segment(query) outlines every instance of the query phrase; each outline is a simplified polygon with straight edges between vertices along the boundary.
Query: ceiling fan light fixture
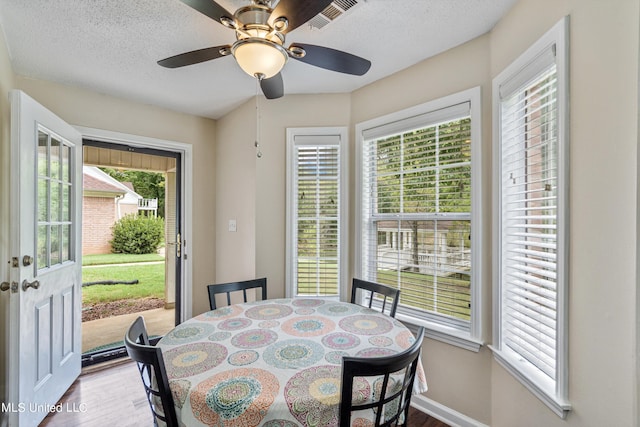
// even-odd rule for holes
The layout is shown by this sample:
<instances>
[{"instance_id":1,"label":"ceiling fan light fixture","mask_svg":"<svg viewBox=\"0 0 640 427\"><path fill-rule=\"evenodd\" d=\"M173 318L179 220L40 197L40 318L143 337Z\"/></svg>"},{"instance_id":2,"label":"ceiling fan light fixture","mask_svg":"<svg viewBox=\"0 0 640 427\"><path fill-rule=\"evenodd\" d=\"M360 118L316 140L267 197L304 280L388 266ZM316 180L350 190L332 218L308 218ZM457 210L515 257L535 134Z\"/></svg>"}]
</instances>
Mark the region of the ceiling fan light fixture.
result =
<instances>
[{"instance_id":1,"label":"ceiling fan light fixture","mask_svg":"<svg viewBox=\"0 0 640 427\"><path fill-rule=\"evenodd\" d=\"M365 59L339 50L308 44L297 43L285 48L285 35L308 22L311 26L314 18L322 14L328 18L327 10L340 2L350 2L357 3L357 0L250 0L250 5L239 8L232 14L214 0L179 0L197 11L226 27L234 30L237 40L231 44L194 50L160 60L158 64L167 68L176 68L204 62L226 56L233 55L242 70L256 79L257 85L262 91L266 99L276 99L284 96L284 85L281 71L290 57L297 61L328 70L358 76L364 75L371 68L371 62ZM339 4L342 11L348 10L343 5Z\"/></svg>"},{"instance_id":2,"label":"ceiling fan light fixture","mask_svg":"<svg viewBox=\"0 0 640 427\"><path fill-rule=\"evenodd\" d=\"M261 76L266 79L268 79L279 73L284 66L288 58L287 50L280 45L271 41L260 38L245 38L235 42L232 47L232 52L239 66L244 71L252 77Z\"/></svg>"}]
</instances>

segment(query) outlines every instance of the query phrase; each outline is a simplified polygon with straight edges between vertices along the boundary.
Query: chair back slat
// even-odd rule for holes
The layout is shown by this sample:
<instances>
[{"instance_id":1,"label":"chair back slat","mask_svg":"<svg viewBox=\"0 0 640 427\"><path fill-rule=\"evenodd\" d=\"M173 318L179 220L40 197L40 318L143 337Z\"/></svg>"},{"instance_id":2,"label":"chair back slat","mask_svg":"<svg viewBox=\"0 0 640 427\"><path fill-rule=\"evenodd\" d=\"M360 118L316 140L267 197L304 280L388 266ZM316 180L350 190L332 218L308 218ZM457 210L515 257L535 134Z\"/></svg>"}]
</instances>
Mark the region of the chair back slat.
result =
<instances>
[{"instance_id":1,"label":"chair back slat","mask_svg":"<svg viewBox=\"0 0 640 427\"><path fill-rule=\"evenodd\" d=\"M247 289L260 289L261 291L260 295L262 300L267 300L267 279L265 278L254 279L250 280L220 284L212 284L207 286L210 304L210 308L213 310L217 308L216 299L216 294L226 293L226 297L227 305L231 305L231 293L237 291L242 291L243 297L243 301L247 303Z\"/></svg>"},{"instance_id":2,"label":"chair back slat","mask_svg":"<svg viewBox=\"0 0 640 427\"><path fill-rule=\"evenodd\" d=\"M128 329L124 340L126 349L129 355L137 364L151 411L154 418L154 424L157 425L157 420L163 421L167 427L178 426L178 422L173 399L169 384L161 349L150 344L143 317L139 316Z\"/></svg>"},{"instance_id":3,"label":"chair back slat","mask_svg":"<svg viewBox=\"0 0 640 427\"><path fill-rule=\"evenodd\" d=\"M371 410L369 417L374 420L374 427L383 427L403 425L407 423L411 397L424 334L424 328L420 327L414 343L407 349L400 353L394 355L374 358L350 357L343 357L341 395L339 410L339 427L351 427L352 412ZM372 392L370 397L363 402L353 402L353 384L357 377L367 377L376 379L372 384ZM379 377L383 380L378 394L376 384L380 383ZM397 374L402 371L402 375Z\"/></svg>"},{"instance_id":4,"label":"chair back slat","mask_svg":"<svg viewBox=\"0 0 640 427\"><path fill-rule=\"evenodd\" d=\"M389 305L389 316L395 317L396 312L400 296L400 290L378 283L361 280L362 279L353 278L351 296L351 303L362 303L357 298L357 291L360 290L365 298L367 308L371 308L375 297L379 296L382 301L381 310L384 314L388 303Z\"/></svg>"}]
</instances>

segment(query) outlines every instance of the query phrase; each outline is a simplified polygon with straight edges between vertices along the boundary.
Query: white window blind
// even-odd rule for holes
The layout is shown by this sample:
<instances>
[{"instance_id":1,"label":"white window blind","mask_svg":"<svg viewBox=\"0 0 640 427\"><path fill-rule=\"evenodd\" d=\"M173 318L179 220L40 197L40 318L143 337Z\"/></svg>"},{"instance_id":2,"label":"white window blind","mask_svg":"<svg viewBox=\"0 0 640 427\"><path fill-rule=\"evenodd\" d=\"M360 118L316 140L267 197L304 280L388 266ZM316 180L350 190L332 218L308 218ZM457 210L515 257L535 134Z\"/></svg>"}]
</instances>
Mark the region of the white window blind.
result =
<instances>
[{"instance_id":1,"label":"white window blind","mask_svg":"<svg viewBox=\"0 0 640 427\"><path fill-rule=\"evenodd\" d=\"M558 166L557 161L558 138L557 123L557 76L555 63L551 63L535 79L506 98L502 102L501 150L502 164L501 180L502 192L501 208L502 212L502 292L503 306L502 329L503 343L554 380L556 375L557 309L556 279Z\"/></svg>"},{"instance_id":2,"label":"white window blind","mask_svg":"<svg viewBox=\"0 0 640 427\"><path fill-rule=\"evenodd\" d=\"M470 102L464 102L456 105L363 130L363 162L362 167L361 270L364 279L386 284L401 290L399 311L410 316L445 323L466 331L470 331L471 293L471 129Z\"/></svg>"},{"instance_id":3,"label":"white window blind","mask_svg":"<svg viewBox=\"0 0 640 427\"><path fill-rule=\"evenodd\" d=\"M298 296L339 296L340 260L340 160L340 139L336 136L314 135L315 136L297 135L294 138L294 189L292 193L294 197L293 209L295 219L292 227L294 251L294 293Z\"/></svg>"},{"instance_id":4,"label":"white window blind","mask_svg":"<svg viewBox=\"0 0 640 427\"><path fill-rule=\"evenodd\" d=\"M497 222L496 227L496 270L497 290L494 305L496 312L494 355L499 362L556 413L564 418L570 407L567 398L567 250L567 183L568 172L566 132L567 121L566 20L562 20L494 80L495 115L496 119L495 172Z\"/></svg>"}]
</instances>

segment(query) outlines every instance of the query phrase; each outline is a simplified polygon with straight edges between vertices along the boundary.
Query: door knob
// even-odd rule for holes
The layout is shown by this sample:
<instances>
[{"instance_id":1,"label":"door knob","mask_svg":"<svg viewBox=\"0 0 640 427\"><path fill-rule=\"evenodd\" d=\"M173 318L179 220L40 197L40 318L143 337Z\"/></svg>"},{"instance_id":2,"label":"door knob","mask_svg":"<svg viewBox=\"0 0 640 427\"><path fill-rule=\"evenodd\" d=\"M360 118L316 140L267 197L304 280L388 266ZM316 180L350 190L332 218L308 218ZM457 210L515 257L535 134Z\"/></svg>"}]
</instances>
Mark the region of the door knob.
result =
<instances>
[{"instance_id":1,"label":"door knob","mask_svg":"<svg viewBox=\"0 0 640 427\"><path fill-rule=\"evenodd\" d=\"M37 280L34 281L30 283L25 279L22 283L22 289L23 291L27 291L29 287L32 287L34 289L38 289L40 285L39 281Z\"/></svg>"},{"instance_id":2,"label":"door knob","mask_svg":"<svg viewBox=\"0 0 640 427\"><path fill-rule=\"evenodd\" d=\"M24 255L22 260L23 266L28 266L32 264L34 260L32 256L26 255Z\"/></svg>"}]
</instances>

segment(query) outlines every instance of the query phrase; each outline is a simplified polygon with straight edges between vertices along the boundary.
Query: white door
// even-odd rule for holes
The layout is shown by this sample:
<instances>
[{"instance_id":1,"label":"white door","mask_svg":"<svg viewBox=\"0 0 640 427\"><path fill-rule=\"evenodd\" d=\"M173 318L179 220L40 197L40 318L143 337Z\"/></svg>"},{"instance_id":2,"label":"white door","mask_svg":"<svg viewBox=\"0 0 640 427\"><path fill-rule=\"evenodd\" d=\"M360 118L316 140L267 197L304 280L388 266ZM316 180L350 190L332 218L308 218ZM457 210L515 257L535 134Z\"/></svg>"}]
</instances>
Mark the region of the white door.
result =
<instances>
[{"instance_id":1,"label":"white door","mask_svg":"<svg viewBox=\"0 0 640 427\"><path fill-rule=\"evenodd\" d=\"M21 91L11 91L11 98L11 263L10 316L9 382L10 426L36 426L50 411L81 372L81 231L82 164L81 135L76 130Z\"/></svg>"}]
</instances>

